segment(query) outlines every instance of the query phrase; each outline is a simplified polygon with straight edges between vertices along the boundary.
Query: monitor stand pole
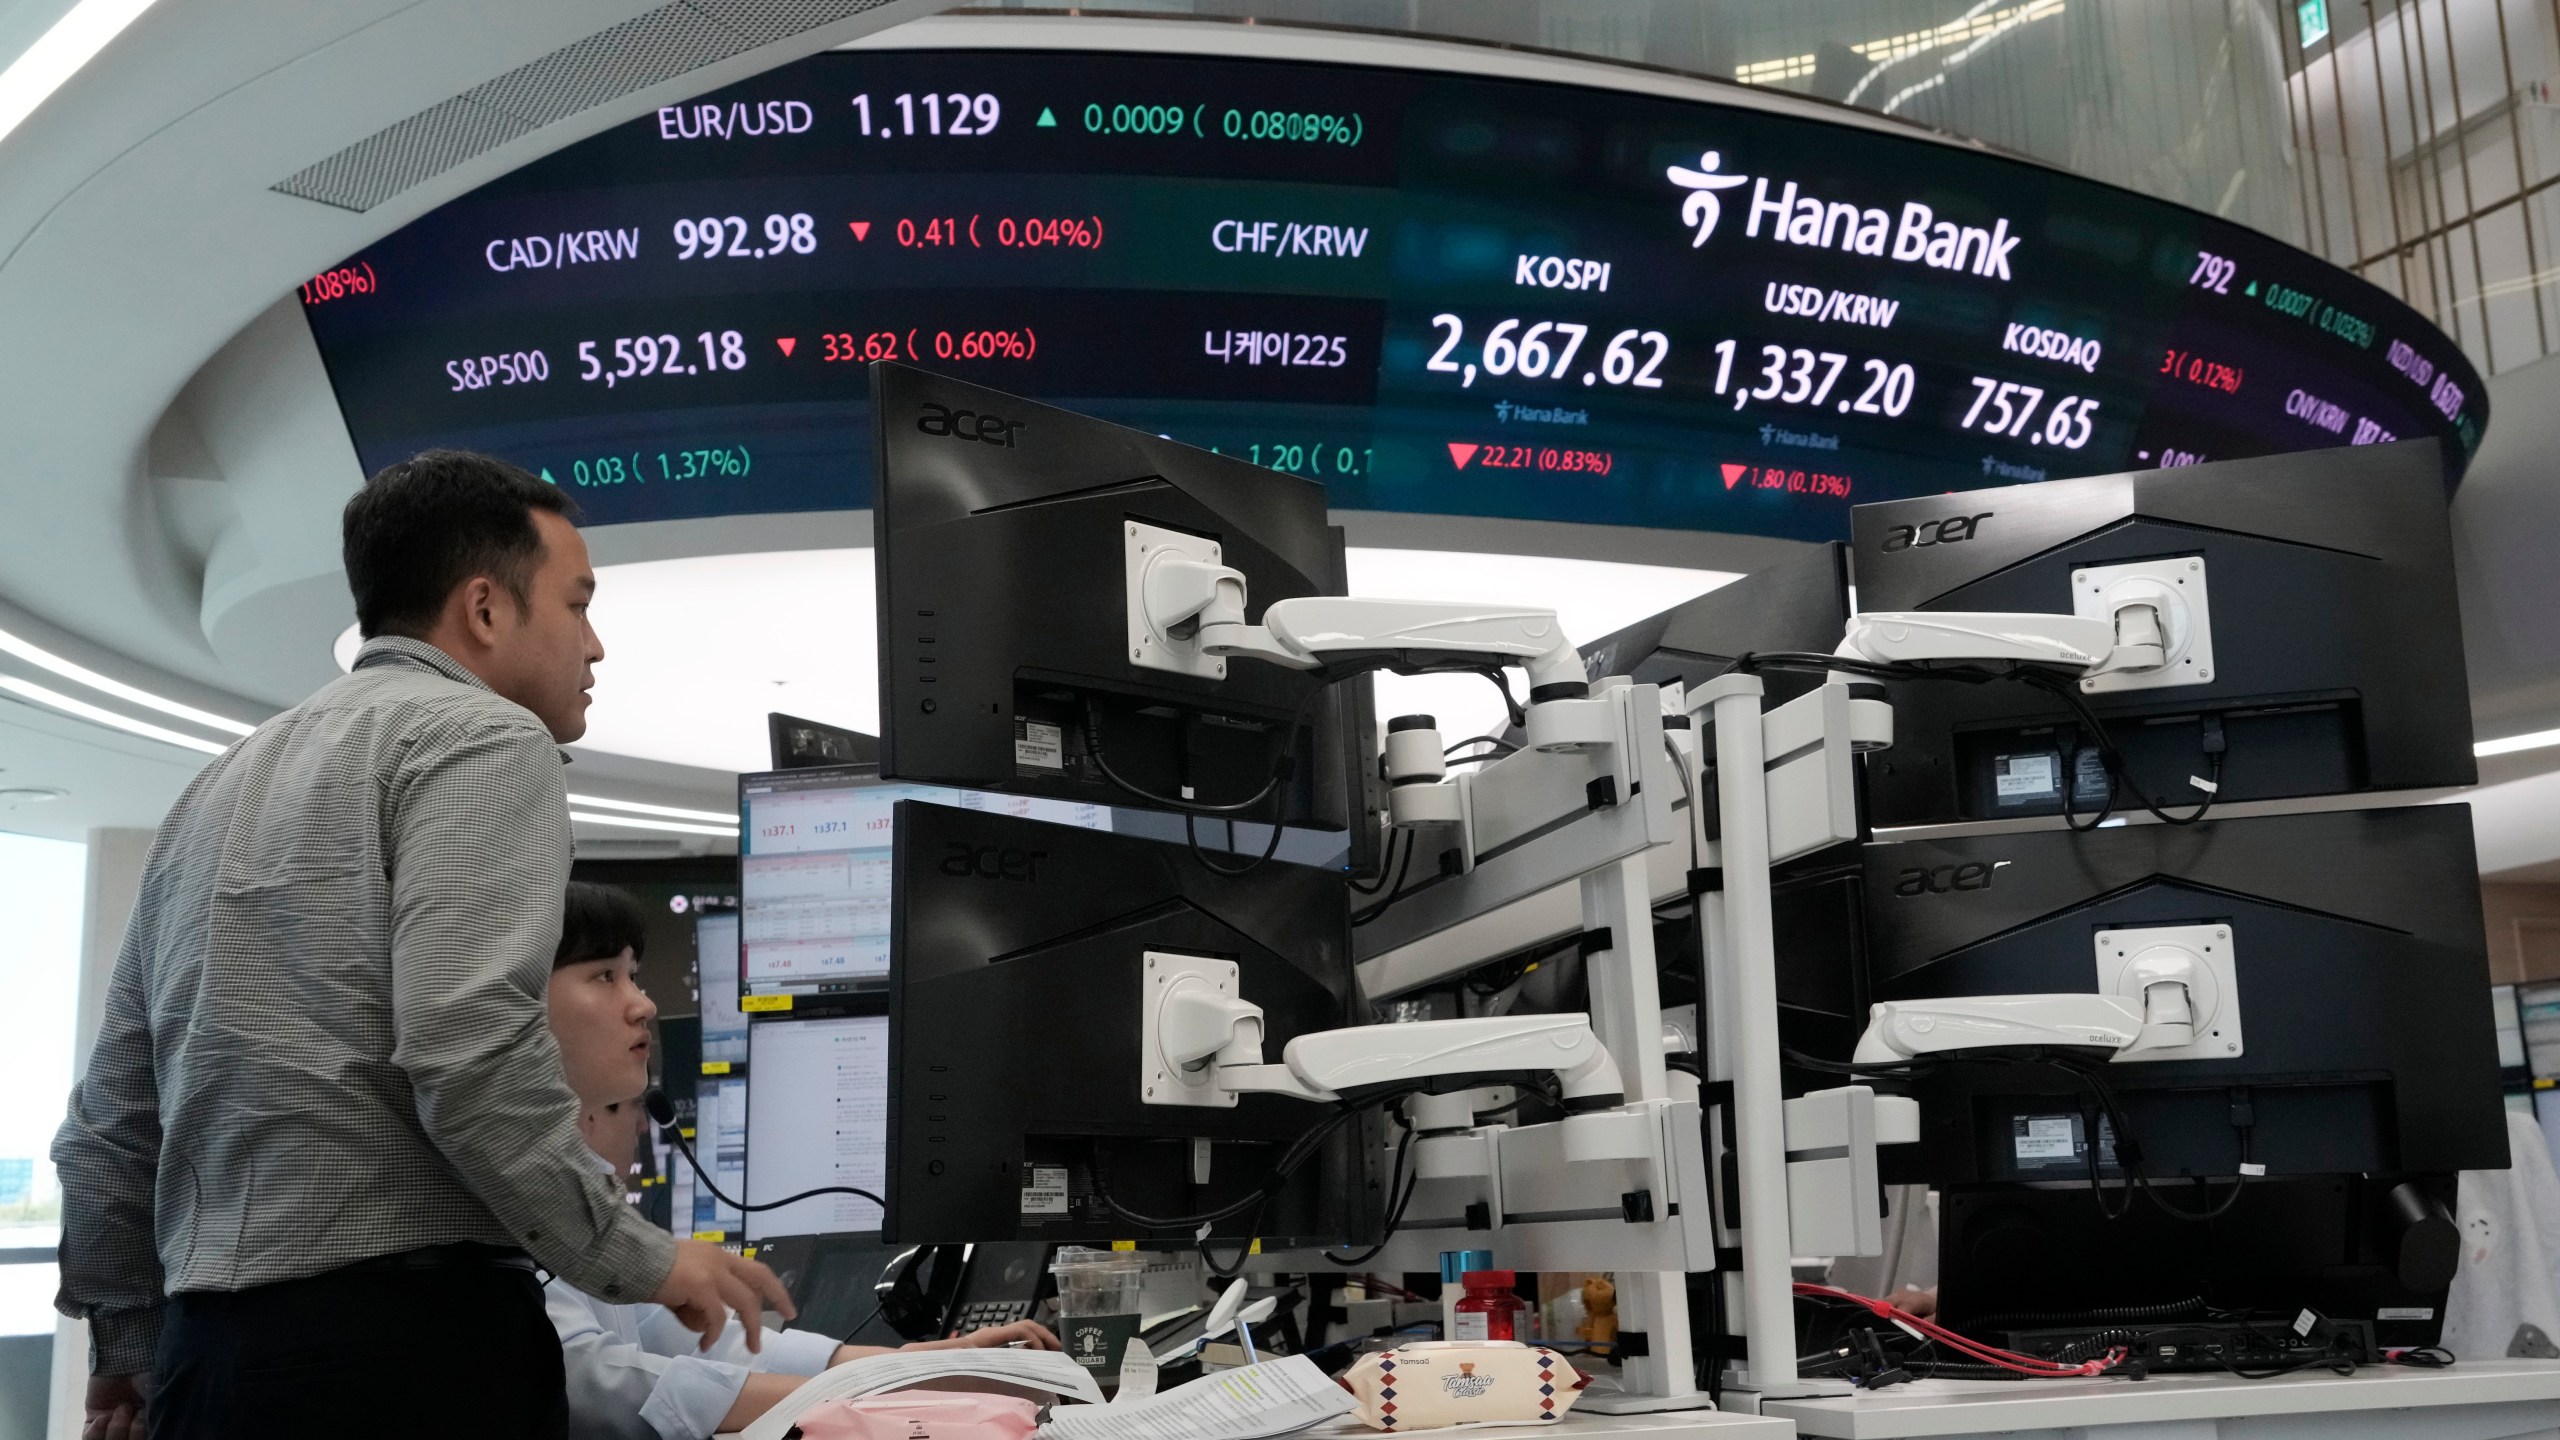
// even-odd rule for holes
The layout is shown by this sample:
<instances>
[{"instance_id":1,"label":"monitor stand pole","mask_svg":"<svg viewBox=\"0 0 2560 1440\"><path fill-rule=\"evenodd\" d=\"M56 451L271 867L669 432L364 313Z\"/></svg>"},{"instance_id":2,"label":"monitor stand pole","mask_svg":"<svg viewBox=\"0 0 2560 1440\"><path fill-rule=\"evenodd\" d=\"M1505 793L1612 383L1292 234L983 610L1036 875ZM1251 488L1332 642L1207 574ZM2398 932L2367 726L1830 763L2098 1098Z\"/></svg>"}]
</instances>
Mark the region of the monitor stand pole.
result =
<instances>
[{"instance_id":1,"label":"monitor stand pole","mask_svg":"<svg viewBox=\"0 0 2560 1440\"><path fill-rule=\"evenodd\" d=\"M1720 1408L1757 1414L1761 1400L1849 1392L1838 1381L1805 1381L1797 1372L1782 1082L1770 876L1770 850L1761 682L1754 674L1727 674L1689 692L1686 704L1712 726L1718 834L1700 856L1721 884L1698 885L1707 1010L1707 1077L1730 1085L1738 1191L1734 1213L1719 1213L1719 1235L1738 1232L1742 1269L1724 1275L1727 1329L1748 1339L1749 1358L1739 1373L1728 1371ZM1713 1183L1721 1210L1727 1193Z\"/></svg>"}]
</instances>

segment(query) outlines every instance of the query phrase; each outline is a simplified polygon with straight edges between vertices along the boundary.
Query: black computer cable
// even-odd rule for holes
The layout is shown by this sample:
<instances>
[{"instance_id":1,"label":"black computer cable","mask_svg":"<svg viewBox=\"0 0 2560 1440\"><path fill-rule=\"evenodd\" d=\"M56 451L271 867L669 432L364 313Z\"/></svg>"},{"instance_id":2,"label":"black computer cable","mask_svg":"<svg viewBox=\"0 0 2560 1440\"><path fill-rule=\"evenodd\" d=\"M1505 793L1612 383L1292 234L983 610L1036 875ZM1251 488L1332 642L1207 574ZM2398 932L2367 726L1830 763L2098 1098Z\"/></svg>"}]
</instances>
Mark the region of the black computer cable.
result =
<instances>
[{"instance_id":1,"label":"black computer cable","mask_svg":"<svg viewBox=\"0 0 2560 1440\"><path fill-rule=\"evenodd\" d=\"M1398 843L1402 841L1408 844L1413 840L1415 832L1409 829L1390 828L1381 858L1376 883L1365 885L1356 880L1345 879L1346 887L1354 894L1364 897L1375 896L1388 889L1393 879Z\"/></svg>"},{"instance_id":2,"label":"black computer cable","mask_svg":"<svg viewBox=\"0 0 2560 1440\"><path fill-rule=\"evenodd\" d=\"M1408 831L1408 842L1404 849L1402 857L1395 870L1395 878L1384 899L1370 909L1351 915L1349 923L1355 928L1364 926L1386 913L1405 892L1405 884L1415 851L1418 847L1418 836Z\"/></svg>"},{"instance_id":3,"label":"black computer cable","mask_svg":"<svg viewBox=\"0 0 2560 1440\"><path fill-rule=\"evenodd\" d=\"M661 1129L663 1135L684 1157L702 1184L717 1201L743 1213L758 1213L783 1207L808 1199L831 1194L844 1194L867 1200L885 1211L887 1207L884 1199L870 1191L853 1186L832 1186L820 1187L778 1200L753 1204L744 1203L723 1193L700 1164L691 1145L676 1126L677 1114L672 1100L661 1089L651 1089L645 1098L645 1106L651 1118Z\"/></svg>"},{"instance_id":4,"label":"black computer cable","mask_svg":"<svg viewBox=\"0 0 2560 1440\"><path fill-rule=\"evenodd\" d=\"M1196 832L1197 817L1188 811L1183 816L1186 843L1194 859L1204 868L1216 874L1232 878L1248 874L1271 860L1279 847L1284 827L1276 823L1270 826L1271 834L1263 852L1240 865L1232 867L1212 860L1200 844ZM1228 819L1231 846L1234 821Z\"/></svg>"},{"instance_id":5,"label":"black computer cable","mask_svg":"<svg viewBox=\"0 0 2560 1440\"><path fill-rule=\"evenodd\" d=\"M1283 733L1281 752L1272 773L1259 791L1242 801L1218 803L1155 794L1120 775L1110 763L1105 752L1099 708L1089 696L1085 703L1087 752L1110 784L1152 807L1188 814L1213 817L1241 814L1261 807L1289 777L1293 769L1291 752L1297 734L1317 698L1327 693L1336 676L1311 684Z\"/></svg>"}]
</instances>

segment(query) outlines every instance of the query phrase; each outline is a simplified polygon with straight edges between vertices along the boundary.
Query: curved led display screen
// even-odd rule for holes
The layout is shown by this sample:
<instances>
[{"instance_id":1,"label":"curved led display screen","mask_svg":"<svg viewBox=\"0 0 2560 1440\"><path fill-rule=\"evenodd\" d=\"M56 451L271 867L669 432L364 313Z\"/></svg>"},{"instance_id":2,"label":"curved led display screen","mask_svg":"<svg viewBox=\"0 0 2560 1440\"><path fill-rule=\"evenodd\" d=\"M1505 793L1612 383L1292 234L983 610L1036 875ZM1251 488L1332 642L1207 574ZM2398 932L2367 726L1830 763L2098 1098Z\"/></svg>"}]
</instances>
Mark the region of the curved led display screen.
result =
<instances>
[{"instance_id":1,"label":"curved led display screen","mask_svg":"<svg viewBox=\"0 0 2560 1440\"><path fill-rule=\"evenodd\" d=\"M1855 501L2434 434L2468 456L2487 418L2481 381L2442 333L2375 287L2249 230L2097 183L1938 142L1752 107L1453 73L1185 56L950 50L828 53L598 135L436 210L303 288L307 315L367 469L434 445L487 449L550 475L599 523L868 506L872 457L864 362L903 359L1321 480L1338 507L1834 538Z\"/></svg>"}]
</instances>

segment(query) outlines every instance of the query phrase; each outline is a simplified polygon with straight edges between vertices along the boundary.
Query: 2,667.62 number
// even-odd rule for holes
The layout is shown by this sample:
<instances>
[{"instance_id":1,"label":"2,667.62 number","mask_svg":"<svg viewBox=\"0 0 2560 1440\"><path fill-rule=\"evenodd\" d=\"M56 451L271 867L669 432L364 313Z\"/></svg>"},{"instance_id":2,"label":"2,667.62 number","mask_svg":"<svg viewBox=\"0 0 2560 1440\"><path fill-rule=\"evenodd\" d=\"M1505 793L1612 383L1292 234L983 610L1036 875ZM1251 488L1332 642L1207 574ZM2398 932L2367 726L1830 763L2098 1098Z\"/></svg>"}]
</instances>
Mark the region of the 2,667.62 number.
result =
<instances>
[{"instance_id":1,"label":"2,667.62 number","mask_svg":"<svg viewBox=\"0 0 2560 1440\"><path fill-rule=\"evenodd\" d=\"M1465 323L1457 314L1434 315L1430 324L1444 333L1441 343L1425 363L1428 371L1461 374L1461 388L1471 387L1479 372L1496 377L1564 379L1590 330L1587 324L1532 320L1524 332L1520 318L1505 319L1493 325L1484 338L1478 364L1452 358L1465 336ZM1671 350L1669 339L1660 332L1628 329L1616 333L1604 346L1597 366L1582 372L1582 384L1661 388L1665 382L1657 373Z\"/></svg>"}]
</instances>

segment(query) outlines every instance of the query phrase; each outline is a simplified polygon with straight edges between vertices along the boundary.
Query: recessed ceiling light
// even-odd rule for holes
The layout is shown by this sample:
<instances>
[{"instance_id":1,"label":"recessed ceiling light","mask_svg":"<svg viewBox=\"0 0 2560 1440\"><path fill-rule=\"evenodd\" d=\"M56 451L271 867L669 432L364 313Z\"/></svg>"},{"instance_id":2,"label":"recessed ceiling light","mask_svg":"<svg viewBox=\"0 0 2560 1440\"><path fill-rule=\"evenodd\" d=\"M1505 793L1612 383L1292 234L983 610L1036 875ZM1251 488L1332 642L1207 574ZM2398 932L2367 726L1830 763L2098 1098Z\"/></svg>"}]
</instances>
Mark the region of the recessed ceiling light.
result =
<instances>
[{"instance_id":1,"label":"recessed ceiling light","mask_svg":"<svg viewBox=\"0 0 2560 1440\"><path fill-rule=\"evenodd\" d=\"M179 703L124 683L78 665L0 629L0 653L9 654L93 690L242 738L254 732L254 726Z\"/></svg>"},{"instance_id":2,"label":"recessed ceiling light","mask_svg":"<svg viewBox=\"0 0 2560 1440\"><path fill-rule=\"evenodd\" d=\"M213 755L221 754L226 747L222 744L155 725L89 703L11 675L0 674L0 688L45 706L88 720L173 745Z\"/></svg>"},{"instance_id":3,"label":"recessed ceiling light","mask_svg":"<svg viewBox=\"0 0 2560 1440\"><path fill-rule=\"evenodd\" d=\"M67 791L48 787L15 786L11 787L0 787L0 808L9 808L29 804L42 803L67 798Z\"/></svg>"},{"instance_id":4,"label":"recessed ceiling light","mask_svg":"<svg viewBox=\"0 0 2560 1440\"><path fill-rule=\"evenodd\" d=\"M2560 745L2560 728L2477 742L2474 747L2475 756L2483 758Z\"/></svg>"}]
</instances>

